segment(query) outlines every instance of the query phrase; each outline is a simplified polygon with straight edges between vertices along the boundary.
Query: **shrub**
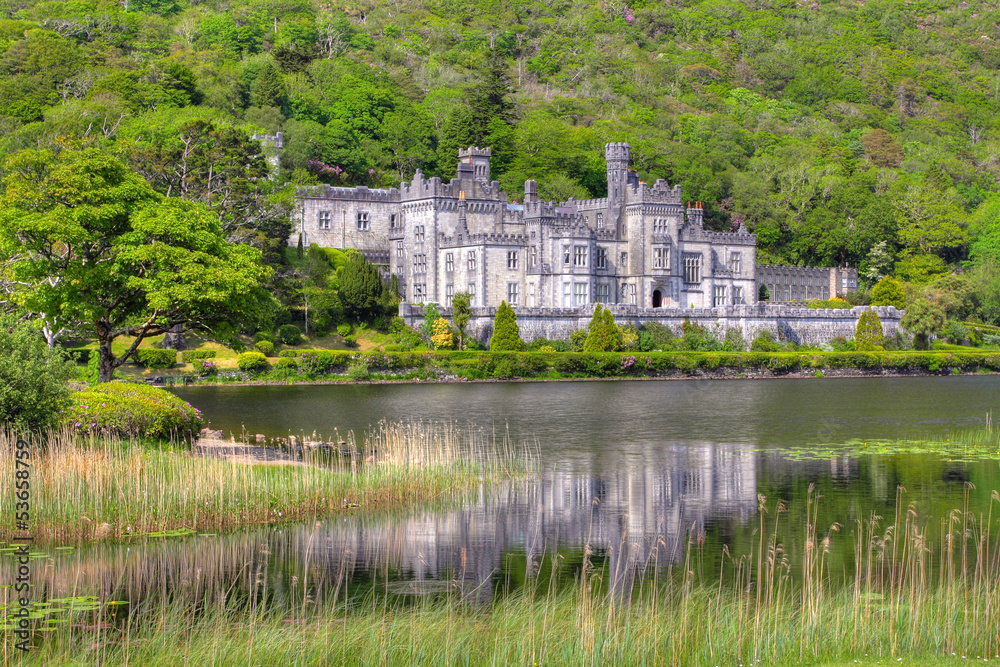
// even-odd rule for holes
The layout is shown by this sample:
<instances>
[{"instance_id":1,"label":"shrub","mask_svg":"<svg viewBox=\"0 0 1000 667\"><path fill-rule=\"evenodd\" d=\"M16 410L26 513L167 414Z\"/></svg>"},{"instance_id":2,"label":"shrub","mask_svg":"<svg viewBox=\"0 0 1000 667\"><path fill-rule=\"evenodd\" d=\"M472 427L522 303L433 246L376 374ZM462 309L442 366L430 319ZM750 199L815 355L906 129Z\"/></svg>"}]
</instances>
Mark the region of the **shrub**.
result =
<instances>
[{"instance_id":1,"label":"shrub","mask_svg":"<svg viewBox=\"0 0 1000 667\"><path fill-rule=\"evenodd\" d=\"M303 341L300 331L297 326L290 324L285 324L278 328L277 333L277 337L283 345L293 346L301 344Z\"/></svg>"},{"instance_id":2,"label":"shrub","mask_svg":"<svg viewBox=\"0 0 1000 667\"><path fill-rule=\"evenodd\" d=\"M807 304L807 308L812 309L845 309L853 307L851 303L844 299L837 297L835 297L828 300L817 300L819 299L810 300Z\"/></svg>"},{"instance_id":3,"label":"shrub","mask_svg":"<svg viewBox=\"0 0 1000 667\"><path fill-rule=\"evenodd\" d=\"M848 340L842 336L836 336L829 342L834 352L853 352L855 349L855 342Z\"/></svg>"},{"instance_id":4,"label":"shrub","mask_svg":"<svg viewBox=\"0 0 1000 667\"><path fill-rule=\"evenodd\" d=\"M347 374L348 378L354 381L361 381L369 379L369 369L367 365L362 362L357 362L352 364L348 367Z\"/></svg>"},{"instance_id":5,"label":"shrub","mask_svg":"<svg viewBox=\"0 0 1000 667\"><path fill-rule=\"evenodd\" d=\"M588 333L583 330L576 330L571 333L569 338L570 350L568 351L578 352L582 352Z\"/></svg>"},{"instance_id":6,"label":"shrub","mask_svg":"<svg viewBox=\"0 0 1000 667\"><path fill-rule=\"evenodd\" d=\"M898 281L886 275L873 288L871 294L871 305L876 306L893 306L899 309L904 309L906 304L905 293L902 284Z\"/></svg>"},{"instance_id":7,"label":"shrub","mask_svg":"<svg viewBox=\"0 0 1000 667\"><path fill-rule=\"evenodd\" d=\"M780 344L776 341L773 333L768 330L763 330L758 333L751 343L750 350L753 352L778 352L781 348Z\"/></svg>"},{"instance_id":8,"label":"shrub","mask_svg":"<svg viewBox=\"0 0 1000 667\"><path fill-rule=\"evenodd\" d=\"M268 369L268 364L267 359L263 353L255 351L249 351L238 354L237 365L240 370L246 372L258 372Z\"/></svg>"},{"instance_id":9,"label":"shrub","mask_svg":"<svg viewBox=\"0 0 1000 667\"><path fill-rule=\"evenodd\" d=\"M489 348L491 352L520 351L524 350L524 344L520 337L515 314L506 301L502 301L495 317L493 334L490 340Z\"/></svg>"},{"instance_id":10,"label":"shrub","mask_svg":"<svg viewBox=\"0 0 1000 667\"><path fill-rule=\"evenodd\" d=\"M17 322L13 317L1 317L0 322L0 424L29 429L41 428L51 425L59 413L68 403L69 391L66 384L75 371L72 362L64 358L62 350L48 347L40 334L29 322Z\"/></svg>"},{"instance_id":11,"label":"shrub","mask_svg":"<svg viewBox=\"0 0 1000 667\"><path fill-rule=\"evenodd\" d=\"M142 384L117 381L100 384L92 388L74 393L71 398L74 405L65 412L64 424L76 432L127 437L190 438L199 430L201 422L200 412L181 399L162 389Z\"/></svg>"},{"instance_id":12,"label":"shrub","mask_svg":"<svg viewBox=\"0 0 1000 667\"><path fill-rule=\"evenodd\" d=\"M454 348L454 336L447 319L443 318L437 318L433 324L433 332L431 339L435 349L446 350Z\"/></svg>"},{"instance_id":13,"label":"shrub","mask_svg":"<svg viewBox=\"0 0 1000 667\"><path fill-rule=\"evenodd\" d=\"M273 344L277 344L277 339L272 333L264 331L260 331L255 334L253 338L253 342L256 343L263 341L269 342Z\"/></svg>"},{"instance_id":14,"label":"shrub","mask_svg":"<svg viewBox=\"0 0 1000 667\"><path fill-rule=\"evenodd\" d=\"M403 352L406 348L402 345L394 343L392 344L386 344L383 348L385 352Z\"/></svg>"},{"instance_id":15,"label":"shrub","mask_svg":"<svg viewBox=\"0 0 1000 667\"><path fill-rule=\"evenodd\" d=\"M275 345L270 342L265 340L263 341L258 341L254 346L257 351L265 355L265 357L273 356Z\"/></svg>"},{"instance_id":16,"label":"shrub","mask_svg":"<svg viewBox=\"0 0 1000 667\"><path fill-rule=\"evenodd\" d=\"M196 366L200 371L200 375L207 376L212 376L216 375L218 370L215 362L210 359L203 359Z\"/></svg>"},{"instance_id":17,"label":"shrub","mask_svg":"<svg viewBox=\"0 0 1000 667\"><path fill-rule=\"evenodd\" d=\"M273 365L274 369L287 369L291 368L293 369L297 368L297 364L295 360L291 358L286 357L282 357L277 359Z\"/></svg>"},{"instance_id":18,"label":"shrub","mask_svg":"<svg viewBox=\"0 0 1000 667\"><path fill-rule=\"evenodd\" d=\"M343 323L337 326L337 333L342 337L348 336L351 332L352 326L347 323Z\"/></svg>"},{"instance_id":19,"label":"shrub","mask_svg":"<svg viewBox=\"0 0 1000 667\"><path fill-rule=\"evenodd\" d=\"M723 350L729 352L741 352L746 350L746 344L741 330L734 327L731 327L726 330L723 346Z\"/></svg>"},{"instance_id":20,"label":"shrub","mask_svg":"<svg viewBox=\"0 0 1000 667\"><path fill-rule=\"evenodd\" d=\"M186 350L181 353L182 361L186 363L192 363L203 360L215 358L217 355L217 350Z\"/></svg>"},{"instance_id":21,"label":"shrub","mask_svg":"<svg viewBox=\"0 0 1000 667\"><path fill-rule=\"evenodd\" d=\"M883 350L883 333L881 320L874 310L866 309L859 318L856 329L855 340L855 349L858 351L872 351Z\"/></svg>"},{"instance_id":22,"label":"shrub","mask_svg":"<svg viewBox=\"0 0 1000 667\"><path fill-rule=\"evenodd\" d=\"M302 372L315 375L319 375L329 373L346 365L351 357L347 353L325 350L311 350L309 351L304 351L299 355L298 362L298 366Z\"/></svg>"},{"instance_id":23,"label":"shrub","mask_svg":"<svg viewBox=\"0 0 1000 667\"><path fill-rule=\"evenodd\" d=\"M177 358L177 351L173 349L137 349L134 354L134 359L137 364L152 369L164 369L171 368L176 364Z\"/></svg>"},{"instance_id":24,"label":"shrub","mask_svg":"<svg viewBox=\"0 0 1000 667\"><path fill-rule=\"evenodd\" d=\"M643 325L639 335L639 347L644 351L650 351L660 349L669 349L675 337L674 332L667 326L657 322L650 322Z\"/></svg>"},{"instance_id":25,"label":"shrub","mask_svg":"<svg viewBox=\"0 0 1000 667\"><path fill-rule=\"evenodd\" d=\"M358 347L357 339L355 335L351 335L344 337L344 343L347 347L351 348Z\"/></svg>"},{"instance_id":26,"label":"shrub","mask_svg":"<svg viewBox=\"0 0 1000 667\"><path fill-rule=\"evenodd\" d=\"M969 332L967 328L958 322L952 321L945 327L944 334L949 343L956 345L961 345L969 338Z\"/></svg>"}]
</instances>

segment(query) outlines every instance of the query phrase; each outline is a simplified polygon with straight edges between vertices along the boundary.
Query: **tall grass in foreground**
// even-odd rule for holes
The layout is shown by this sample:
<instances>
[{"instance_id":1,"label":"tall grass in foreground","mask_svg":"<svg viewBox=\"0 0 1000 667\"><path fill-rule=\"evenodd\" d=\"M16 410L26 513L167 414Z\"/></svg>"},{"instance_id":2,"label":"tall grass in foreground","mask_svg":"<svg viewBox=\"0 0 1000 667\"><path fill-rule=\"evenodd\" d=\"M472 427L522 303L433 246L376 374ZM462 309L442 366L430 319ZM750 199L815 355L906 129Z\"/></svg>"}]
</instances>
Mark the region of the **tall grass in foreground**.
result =
<instances>
[{"instance_id":1,"label":"tall grass in foreground","mask_svg":"<svg viewBox=\"0 0 1000 667\"><path fill-rule=\"evenodd\" d=\"M611 573L585 565L570 588L561 590L544 581L484 607L457 593L403 607L391 598L388 586L359 604L336 599L320 606L305 598L297 610L280 612L254 602L266 598L264 590L250 600L210 598L182 601L137 611L124 624L111 623L106 610L87 625L51 634L24 663L279 665L400 664L655 665L794 664L912 656L963 656L994 661L1000 659L1000 569L994 510L1000 498L995 492L989 507L979 516L958 508L942 518L944 538L934 544L927 540L927 520L904 503L899 493L894 517L871 516L850 526L817 527L814 499L810 498L804 544L790 545L807 553L800 571L794 571L777 536L781 505L768 511L762 498L759 540L750 553L726 556L726 566L716 580L699 580L695 574L699 542L692 539L675 573L643 578L629 595L622 595ZM854 570L831 572L825 559L834 540L849 540L854 549ZM22 658L7 653L5 659L18 664Z\"/></svg>"},{"instance_id":2,"label":"tall grass in foreground","mask_svg":"<svg viewBox=\"0 0 1000 667\"><path fill-rule=\"evenodd\" d=\"M425 501L455 498L461 493L508 476L526 472L531 457L518 454L508 441L495 447L483 432L472 428L464 430L448 424L382 424L369 438L369 444L379 452L368 462L354 459L340 468L322 465L316 456L294 465L271 465L193 455L184 445L148 445L136 441L109 439L82 439L67 433L53 434L33 448L31 467L32 533L38 541L97 539L185 528L196 530L219 529L270 522L307 519L352 507L389 508ZM0 433L0 480L15 480L14 436ZM0 493L0 540L11 534L15 499L13 494Z\"/></svg>"}]
</instances>

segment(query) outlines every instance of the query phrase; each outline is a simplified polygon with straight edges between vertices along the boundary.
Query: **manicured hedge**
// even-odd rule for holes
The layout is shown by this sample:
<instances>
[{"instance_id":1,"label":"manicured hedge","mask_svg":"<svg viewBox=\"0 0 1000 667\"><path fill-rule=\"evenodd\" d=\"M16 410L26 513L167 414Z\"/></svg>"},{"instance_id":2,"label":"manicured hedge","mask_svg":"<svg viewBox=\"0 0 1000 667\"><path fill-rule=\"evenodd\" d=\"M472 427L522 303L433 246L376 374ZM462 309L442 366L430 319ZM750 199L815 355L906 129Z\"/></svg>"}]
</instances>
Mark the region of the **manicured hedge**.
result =
<instances>
[{"instance_id":1,"label":"manicured hedge","mask_svg":"<svg viewBox=\"0 0 1000 667\"><path fill-rule=\"evenodd\" d=\"M191 438L201 427L201 413L189 404L165 390L143 384L117 381L98 385L71 395L72 406L64 412L64 424L75 432L128 437Z\"/></svg>"},{"instance_id":2,"label":"manicured hedge","mask_svg":"<svg viewBox=\"0 0 1000 667\"><path fill-rule=\"evenodd\" d=\"M186 363L193 363L197 361L214 358L218 355L216 350L186 350L181 353L182 361Z\"/></svg>"},{"instance_id":3,"label":"manicured hedge","mask_svg":"<svg viewBox=\"0 0 1000 667\"><path fill-rule=\"evenodd\" d=\"M453 376L470 379L552 377L586 378L639 377L655 377L679 373L692 374L729 369L736 372L766 372L777 375L823 369L858 369L866 371L917 372L1000 371L1000 352L920 352L916 351L888 352L663 352L587 353L565 352L514 352L492 353L487 351L435 352L391 352L363 353L329 350L282 350L278 356L284 361L279 365L286 373L293 368L301 376L345 375L352 365L363 365L372 373L386 373L397 376L410 373ZM265 359L262 365L255 365L253 370L260 371L267 368ZM251 352L239 356L256 355L261 353ZM241 361L240 369L249 370Z\"/></svg>"},{"instance_id":4,"label":"manicured hedge","mask_svg":"<svg viewBox=\"0 0 1000 667\"><path fill-rule=\"evenodd\" d=\"M268 369L268 363L264 354L256 351L249 351L238 354L237 365L240 370L247 372L260 372Z\"/></svg>"},{"instance_id":5,"label":"manicured hedge","mask_svg":"<svg viewBox=\"0 0 1000 667\"><path fill-rule=\"evenodd\" d=\"M172 349L159 349L151 348L149 349L137 349L133 357L137 364L152 369L162 369L171 368L177 363L177 351Z\"/></svg>"}]
</instances>

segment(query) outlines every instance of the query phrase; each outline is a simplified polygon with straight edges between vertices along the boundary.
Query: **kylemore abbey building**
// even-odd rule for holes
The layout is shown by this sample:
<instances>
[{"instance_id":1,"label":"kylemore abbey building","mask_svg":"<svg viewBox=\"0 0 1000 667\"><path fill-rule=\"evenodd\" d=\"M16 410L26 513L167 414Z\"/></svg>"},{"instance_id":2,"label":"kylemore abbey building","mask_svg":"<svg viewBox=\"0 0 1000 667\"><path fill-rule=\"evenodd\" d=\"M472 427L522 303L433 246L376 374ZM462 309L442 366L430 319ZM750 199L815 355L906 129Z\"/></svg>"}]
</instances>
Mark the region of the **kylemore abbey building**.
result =
<instances>
[{"instance_id":1,"label":"kylemore abbey building","mask_svg":"<svg viewBox=\"0 0 1000 667\"><path fill-rule=\"evenodd\" d=\"M606 146L608 198L556 203L538 199L536 181L526 181L522 203L513 203L490 177L490 150L471 147L460 151L457 178L447 182L416 172L413 181L391 189L321 187L300 192L302 211L299 231L305 244L358 248L397 277L404 300L413 303L435 302L448 307L455 292L469 291L475 305L496 307L504 300L515 307L570 308L594 303L639 305L655 308L701 308L756 303L755 237L742 228L731 234L703 229L701 203L683 204L680 187L661 180L652 185L641 182L629 167L629 144L613 143Z\"/></svg>"},{"instance_id":2,"label":"kylemore abbey building","mask_svg":"<svg viewBox=\"0 0 1000 667\"><path fill-rule=\"evenodd\" d=\"M701 202L684 203L680 187L660 180L651 185L639 180L635 171L629 169L630 147L625 143L606 144L608 197L581 201L550 202L539 199L535 180L525 182L522 202L511 201L491 177L490 150L471 147L459 151L457 177L447 182L416 172L412 181L390 189L350 188L323 186L299 190L300 223L290 242L341 248L355 248L396 277L403 300L399 313L410 323L422 317L421 304L436 302L447 311L455 294L464 290L473 296L472 334L486 340L491 329L492 314L503 300L513 306L527 336L557 337L584 326L595 303L607 304L617 316L638 323L654 319L673 327L688 317L718 329L737 325L749 336L765 327L790 340L819 341L834 335L851 335L859 312L816 310L758 303L759 288L766 287L772 303L788 304L809 299L825 299L857 288L856 269L756 266L756 237L741 226L734 233L705 230ZM890 331L900 315L893 310L880 313Z\"/></svg>"}]
</instances>

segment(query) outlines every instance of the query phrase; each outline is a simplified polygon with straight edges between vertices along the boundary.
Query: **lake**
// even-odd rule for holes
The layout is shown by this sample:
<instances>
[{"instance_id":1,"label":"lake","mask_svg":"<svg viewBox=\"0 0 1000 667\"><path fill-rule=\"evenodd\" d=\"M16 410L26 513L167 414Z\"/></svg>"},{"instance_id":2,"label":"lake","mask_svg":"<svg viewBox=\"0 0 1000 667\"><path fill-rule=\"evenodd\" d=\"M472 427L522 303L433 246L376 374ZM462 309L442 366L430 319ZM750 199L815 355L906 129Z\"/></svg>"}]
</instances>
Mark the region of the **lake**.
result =
<instances>
[{"instance_id":1,"label":"lake","mask_svg":"<svg viewBox=\"0 0 1000 667\"><path fill-rule=\"evenodd\" d=\"M306 435L332 439L352 431L359 436L383 419L445 421L537 446L540 468L536 479L483 489L459 506L374 515L361 511L305 525L274 526L227 534L93 546L54 555L45 586L49 595L88 594L152 603L175 596L198 600L237 595L282 608L347 599L362 601L389 595L400 604L456 591L483 603L538 580L570 585L586 560L604 571L608 590L626 594L637 580L674 576L682 565L708 579L756 547L762 526L778 535L791 572L801 562L809 522L831 537L830 572L850 571L858 538L875 522L881 529L909 506L931 541L947 529L951 510L988 511L991 491L1000 488L998 460L963 461L919 451L858 455L867 442L928 437L945 439L958 430L981 427L1000 399L1000 379L993 375L951 377L755 380L188 387L174 391L203 411L211 426L233 434Z\"/></svg>"}]
</instances>

